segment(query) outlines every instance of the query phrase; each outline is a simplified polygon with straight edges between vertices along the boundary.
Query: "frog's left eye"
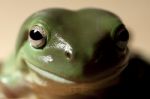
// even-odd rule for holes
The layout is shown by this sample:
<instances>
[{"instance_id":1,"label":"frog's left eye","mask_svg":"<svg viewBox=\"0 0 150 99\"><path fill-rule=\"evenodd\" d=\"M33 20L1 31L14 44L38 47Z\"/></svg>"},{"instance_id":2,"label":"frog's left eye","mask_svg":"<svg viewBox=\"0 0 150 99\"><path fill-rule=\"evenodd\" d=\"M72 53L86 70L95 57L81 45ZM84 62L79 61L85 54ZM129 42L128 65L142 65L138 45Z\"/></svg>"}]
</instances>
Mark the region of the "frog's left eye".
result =
<instances>
[{"instance_id":1,"label":"frog's left eye","mask_svg":"<svg viewBox=\"0 0 150 99\"><path fill-rule=\"evenodd\" d=\"M42 48L46 43L46 36L47 36L45 31L44 30L41 26L36 26L38 25L34 26L33 26L29 32L28 37L29 35L29 40L32 47L37 48Z\"/></svg>"}]
</instances>

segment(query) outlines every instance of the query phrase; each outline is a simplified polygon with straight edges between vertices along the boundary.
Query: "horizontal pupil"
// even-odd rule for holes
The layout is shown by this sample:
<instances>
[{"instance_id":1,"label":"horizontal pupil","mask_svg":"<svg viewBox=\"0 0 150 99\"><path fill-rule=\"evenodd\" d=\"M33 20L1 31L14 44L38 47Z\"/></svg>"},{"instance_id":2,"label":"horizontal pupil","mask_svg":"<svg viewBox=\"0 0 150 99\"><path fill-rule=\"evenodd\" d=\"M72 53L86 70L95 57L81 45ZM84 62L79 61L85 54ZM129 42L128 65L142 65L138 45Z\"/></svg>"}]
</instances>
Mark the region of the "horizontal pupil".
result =
<instances>
[{"instance_id":1,"label":"horizontal pupil","mask_svg":"<svg viewBox=\"0 0 150 99\"><path fill-rule=\"evenodd\" d=\"M34 40L41 40L43 37L41 33L39 31L31 30L30 33L30 37Z\"/></svg>"}]
</instances>

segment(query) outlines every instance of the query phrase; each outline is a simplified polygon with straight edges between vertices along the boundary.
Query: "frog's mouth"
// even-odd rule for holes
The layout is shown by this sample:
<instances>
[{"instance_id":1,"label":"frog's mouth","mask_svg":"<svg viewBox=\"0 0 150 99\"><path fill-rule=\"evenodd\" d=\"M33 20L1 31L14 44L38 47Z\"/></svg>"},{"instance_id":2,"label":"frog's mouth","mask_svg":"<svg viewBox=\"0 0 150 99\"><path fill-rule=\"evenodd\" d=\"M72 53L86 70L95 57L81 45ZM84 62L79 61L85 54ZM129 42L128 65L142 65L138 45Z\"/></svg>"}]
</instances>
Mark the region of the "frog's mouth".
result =
<instances>
[{"instance_id":1,"label":"frog's mouth","mask_svg":"<svg viewBox=\"0 0 150 99\"><path fill-rule=\"evenodd\" d=\"M64 84L70 84L70 85L78 83L75 81L69 80L64 78L60 76L58 76L54 74L47 71L43 70L32 64L28 62L26 62L30 69L34 71L41 76L48 79L53 81L56 82ZM99 77L101 78L97 81L95 81L95 83L99 82L103 83L108 81L116 77L120 74L123 69L124 71L124 69L127 65L127 64L123 66L122 66L117 69L118 68L112 69L106 71L110 73L108 75L107 73L102 76L107 76L105 77ZM85 81L84 83L86 83Z\"/></svg>"},{"instance_id":2,"label":"frog's mouth","mask_svg":"<svg viewBox=\"0 0 150 99\"><path fill-rule=\"evenodd\" d=\"M67 84L73 84L76 82L69 80L68 80L64 78L58 76L49 72L45 71L41 69L36 66L35 66L28 62L26 62L29 67L30 68L34 71L36 72L42 76L54 81Z\"/></svg>"},{"instance_id":3,"label":"frog's mouth","mask_svg":"<svg viewBox=\"0 0 150 99\"><path fill-rule=\"evenodd\" d=\"M88 83L99 82L105 82L111 80L119 75L120 75L121 72L125 69L128 64L127 65L128 61L129 53L128 53L121 63L121 64L118 65L112 68L110 68L103 72L99 73L98 74L98 75L90 79L90 82L89 80L85 80L82 82L79 83ZM40 68L37 67L39 66L34 65L31 63L27 61L26 60L27 66L29 66L30 69L34 71L41 76L50 80L56 82L64 84L75 84L80 82L74 80L70 80L61 76L55 74L44 70Z\"/></svg>"}]
</instances>

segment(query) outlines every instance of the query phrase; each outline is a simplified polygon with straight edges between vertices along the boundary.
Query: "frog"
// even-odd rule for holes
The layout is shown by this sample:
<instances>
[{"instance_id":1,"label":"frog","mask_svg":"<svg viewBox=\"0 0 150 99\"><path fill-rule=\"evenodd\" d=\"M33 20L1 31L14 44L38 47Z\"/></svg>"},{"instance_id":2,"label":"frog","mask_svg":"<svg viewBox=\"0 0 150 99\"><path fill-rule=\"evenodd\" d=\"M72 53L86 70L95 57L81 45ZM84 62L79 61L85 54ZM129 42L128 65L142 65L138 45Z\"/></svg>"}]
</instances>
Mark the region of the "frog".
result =
<instances>
[{"instance_id":1,"label":"frog","mask_svg":"<svg viewBox=\"0 0 150 99\"><path fill-rule=\"evenodd\" d=\"M139 92L141 97L147 95L143 88L150 88L148 85L149 79L150 64L139 55L131 53L131 52L128 46L128 42L130 39L130 35L129 31L124 23L119 16L109 11L102 9L90 8L86 8L77 10L73 10L58 8L47 8L34 13L28 17L20 28L14 51L10 57L2 64L0 72L0 90L1 92L0 97L7 98L43 99L115 99L113 98L121 99L125 98L126 99L132 96L137 96ZM136 94L132 93L135 92Z\"/></svg>"}]
</instances>

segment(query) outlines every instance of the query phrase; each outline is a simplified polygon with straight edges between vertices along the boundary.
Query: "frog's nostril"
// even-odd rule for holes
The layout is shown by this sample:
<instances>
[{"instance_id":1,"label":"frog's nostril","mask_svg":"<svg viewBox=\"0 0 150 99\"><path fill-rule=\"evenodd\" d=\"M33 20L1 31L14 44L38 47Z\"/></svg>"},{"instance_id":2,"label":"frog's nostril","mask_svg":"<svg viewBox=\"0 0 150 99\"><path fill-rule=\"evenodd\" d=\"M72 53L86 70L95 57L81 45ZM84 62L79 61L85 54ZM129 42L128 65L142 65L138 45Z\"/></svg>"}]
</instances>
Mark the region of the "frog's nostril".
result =
<instances>
[{"instance_id":1,"label":"frog's nostril","mask_svg":"<svg viewBox=\"0 0 150 99\"><path fill-rule=\"evenodd\" d=\"M71 53L67 51L65 51L65 56L66 56L68 60L72 60L73 56L72 53Z\"/></svg>"}]
</instances>

